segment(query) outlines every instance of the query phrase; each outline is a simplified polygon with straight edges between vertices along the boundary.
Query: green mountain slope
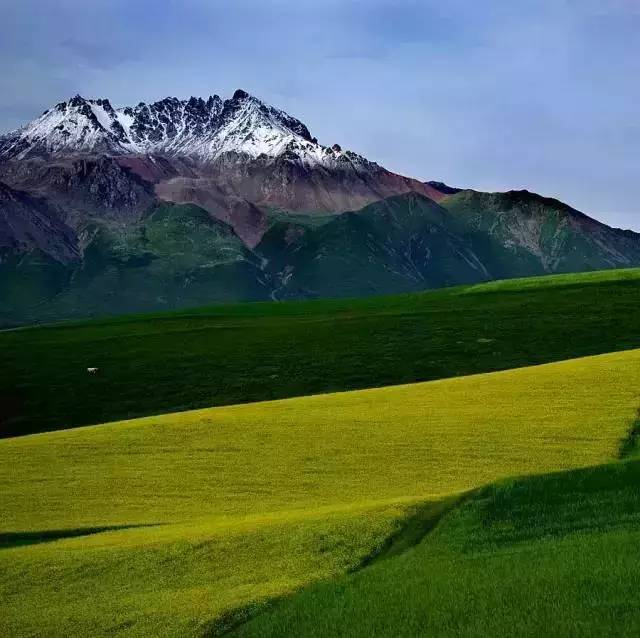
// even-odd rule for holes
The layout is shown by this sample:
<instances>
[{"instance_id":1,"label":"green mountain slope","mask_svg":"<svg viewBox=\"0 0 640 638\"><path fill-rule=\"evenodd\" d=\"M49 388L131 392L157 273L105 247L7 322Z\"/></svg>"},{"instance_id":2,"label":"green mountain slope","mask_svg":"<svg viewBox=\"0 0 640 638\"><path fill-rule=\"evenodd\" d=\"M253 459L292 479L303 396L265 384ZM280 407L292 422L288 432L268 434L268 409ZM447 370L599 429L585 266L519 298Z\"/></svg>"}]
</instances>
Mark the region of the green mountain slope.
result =
<instances>
[{"instance_id":1,"label":"green mountain slope","mask_svg":"<svg viewBox=\"0 0 640 638\"><path fill-rule=\"evenodd\" d=\"M78 213L68 214L73 230L56 217L60 212L24 195L17 204L15 192L5 188L5 199L11 197L15 211L3 215L11 224L0 225L0 327L64 319L196 306L215 302L322 297L354 297L415 291L495 279L640 265L640 235L610 228L559 202L524 191L492 194L463 191L445 196L438 204L421 194L409 193L378 201L358 211L333 215L293 214L277 209L264 214L253 207L261 228L252 230L250 214L243 231L260 243L247 246L231 227L195 205L161 204L141 205L132 212L119 207L118 201L106 211L94 210L80 223ZM19 231L28 239L2 248L3 236L12 237ZM31 230L42 227L56 229L53 233Z\"/></svg>"},{"instance_id":2,"label":"green mountain slope","mask_svg":"<svg viewBox=\"0 0 640 638\"><path fill-rule=\"evenodd\" d=\"M469 232L507 249L502 255L496 254L496 261L489 265L493 278L550 272L570 272L578 270L594 270L638 264L640 257L640 244L637 233L611 228L587 216L557 200L526 191L512 191L504 193L484 193L473 191L462 191L448 196L440 202Z\"/></svg>"},{"instance_id":3,"label":"green mountain slope","mask_svg":"<svg viewBox=\"0 0 640 638\"><path fill-rule=\"evenodd\" d=\"M491 277L474 252L473 245L457 232L455 220L439 205L423 196L411 193L372 204L359 211L340 215L320 227L312 227L298 223L281 222L272 227L256 249L268 259L271 269L280 273L281 287L275 291L278 297L297 297L302 296L335 297L356 296L420 290L462 283L487 280Z\"/></svg>"},{"instance_id":4,"label":"green mountain slope","mask_svg":"<svg viewBox=\"0 0 640 638\"><path fill-rule=\"evenodd\" d=\"M275 293L276 297L353 296L413 291L495 279L629 266L640 264L640 241L636 233L609 228L558 201L524 191L501 193L483 193L461 191L447 196L437 204L424 196L412 193L374 203L357 212L340 215L318 228L300 223L282 221L271 228L257 249L267 260L281 282Z\"/></svg>"},{"instance_id":5,"label":"green mountain slope","mask_svg":"<svg viewBox=\"0 0 640 638\"><path fill-rule=\"evenodd\" d=\"M249 251L228 225L212 218L201 208L190 205L161 204L150 209L139 224L93 222L83 230L85 247L81 258L61 263L34 251L0 264L0 298L5 322L29 322L53 320L62 317L104 315L153 309L167 309L201 304L206 300L217 301L265 299L269 291L263 282L259 258Z\"/></svg>"},{"instance_id":6,"label":"green mountain slope","mask_svg":"<svg viewBox=\"0 0 640 638\"><path fill-rule=\"evenodd\" d=\"M640 346L640 270L613 270L595 273L514 280L400 296L350 300L241 304L206 308L195 311L125 317L115 319L0 332L0 414L2 435L7 436L185 409L427 380L528 365ZM86 367L100 367L98 374L88 375Z\"/></svg>"}]
</instances>

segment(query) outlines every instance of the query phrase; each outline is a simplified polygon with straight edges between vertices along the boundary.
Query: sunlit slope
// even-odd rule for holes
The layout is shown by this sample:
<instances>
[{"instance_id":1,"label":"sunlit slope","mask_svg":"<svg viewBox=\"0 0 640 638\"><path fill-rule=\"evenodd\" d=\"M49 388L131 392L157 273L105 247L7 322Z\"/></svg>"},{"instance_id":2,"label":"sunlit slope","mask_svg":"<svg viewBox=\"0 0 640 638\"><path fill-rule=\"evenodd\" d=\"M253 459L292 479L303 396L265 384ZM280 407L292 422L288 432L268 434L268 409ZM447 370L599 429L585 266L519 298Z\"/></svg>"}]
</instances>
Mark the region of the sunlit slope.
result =
<instances>
[{"instance_id":1,"label":"sunlit slope","mask_svg":"<svg viewBox=\"0 0 640 638\"><path fill-rule=\"evenodd\" d=\"M354 568L396 531L415 503L429 503L502 477L587 466L614 459L635 417L639 401L640 351L630 351L496 373L404 386L179 413L0 441L1 520L0 597L4 605L0 631L12 635L199 635L236 620L237 610ZM146 526L100 532L101 526ZM50 540L83 532L92 535Z\"/></svg>"},{"instance_id":2,"label":"sunlit slope","mask_svg":"<svg viewBox=\"0 0 640 638\"><path fill-rule=\"evenodd\" d=\"M496 373L410 385L193 411L0 441L2 530L34 530L102 525L177 522L206 516L241 515L385 499L434 496L465 490L500 477L594 464L613 458L639 403L640 351L636 350Z\"/></svg>"},{"instance_id":3,"label":"sunlit slope","mask_svg":"<svg viewBox=\"0 0 640 638\"><path fill-rule=\"evenodd\" d=\"M173 525L115 531L0 550L0 635L13 637L40 636L70 638L93 636L176 636L214 636L222 628L253 612L258 604L321 579L335 577L357 567L362 560L396 531L407 510L402 505L386 504L378 506L287 512L274 515L195 521Z\"/></svg>"}]
</instances>

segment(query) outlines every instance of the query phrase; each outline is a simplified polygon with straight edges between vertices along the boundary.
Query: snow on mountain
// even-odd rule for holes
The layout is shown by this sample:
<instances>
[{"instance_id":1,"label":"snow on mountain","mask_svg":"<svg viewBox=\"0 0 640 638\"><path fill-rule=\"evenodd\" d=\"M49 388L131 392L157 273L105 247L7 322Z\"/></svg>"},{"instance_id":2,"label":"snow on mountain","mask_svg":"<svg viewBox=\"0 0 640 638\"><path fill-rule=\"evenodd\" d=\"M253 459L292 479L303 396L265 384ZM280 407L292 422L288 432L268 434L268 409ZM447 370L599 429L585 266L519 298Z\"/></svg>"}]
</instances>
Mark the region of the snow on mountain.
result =
<instances>
[{"instance_id":1,"label":"snow on mountain","mask_svg":"<svg viewBox=\"0 0 640 638\"><path fill-rule=\"evenodd\" d=\"M267 105L244 91L238 89L231 99L223 100L216 95L205 100L193 97L188 100L169 98L150 104L141 103L136 106L114 109L107 99L90 100L77 96L52 108L22 128L0 138L0 159L24 159L32 157L51 157L90 153L104 153L110 155L151 154L189 157L206 164L228 154L268 158L285 157L309 166L374 165L353 152L343 150L337 145L326 147L319 144L303 123L280 110Z\"/></svg>"}]
</instances>

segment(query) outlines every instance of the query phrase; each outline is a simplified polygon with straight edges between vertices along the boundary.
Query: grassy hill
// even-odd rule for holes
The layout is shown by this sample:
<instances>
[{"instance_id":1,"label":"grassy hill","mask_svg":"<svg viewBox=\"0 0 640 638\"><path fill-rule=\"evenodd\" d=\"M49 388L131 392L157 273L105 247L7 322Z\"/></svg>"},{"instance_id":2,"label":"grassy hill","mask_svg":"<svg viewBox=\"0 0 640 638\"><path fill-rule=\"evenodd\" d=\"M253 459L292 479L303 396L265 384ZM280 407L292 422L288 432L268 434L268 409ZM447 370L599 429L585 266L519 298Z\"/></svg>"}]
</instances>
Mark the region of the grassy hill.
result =
<instances>
[{"instance_id":1,"label":"grassy hill","mask_svg":"<svg viewBox=\"0 0 640 638\"><path fill-rule=\"evenodd\" d=\"M357 300L239 304L166 314L130 316L114 319L0 332L0 435L7 436L201 407L421 381L516 367L629 348L640 347L640 270L633 269L495 282L422 293ZM86 374L89 366L101 368L97 375Z\"/></svg>"},{"instance_id":2,"label":"grassy hill","mask_svg":"<svg viewBox=\"0 0 640 638\"><path fill-rule=\"evenodd\" d=\"M486 255L482 251L478 257L476 242L469 241L447 211L431 200L415 192L373 203L358 211L335 216L325 224L310 226L306 220L284 219L270 228L256 249L268 259L272 269L281 273L281 282L276 291L278 298L323 297L353 297L415 291L463 283L484 281L493 278L482 262ZM489 252L500 254L509 252L502 247L491 245ZM530 267L524 274L538 274L542 270ZM523 269L509 271L511 276L522 275Z\"/></svg>"},{"instance_id":3,"label":"grassy hill","mask_svg":"<svg viewBox=\"0 0 640 638\"><path fill-rule=\"evenodd\" d=\"M335 216L324 223L311 225L301 218L282 218L270 228L257 247L258 253L265 257L279 285L276 289L277 298L324 297L353 297L408 292L497 279L634 266L640 264L640 242L637 233L611 228L556 200L525 191L498 193L462 191L450 194L437 203L419 193L407 193L371 203L360 210Z\"/></svg>"},{"instance_id":4,"label":"grassy hill","mask_svg":"<svg viewBox=\"0 0 640 638\"><path fill-rule=\"evenodd\" d=\"M467 237L474 242L493 278L532 275L548 272L566 272L590 270L637 264L640 257L640 247L637 234L631 231L611 228L557 200L524 190L492 193L465 190L449 195L440 204L466 229ZM497 245L503 250L495 250Z\"/></svg>"},{"instance_id":5,"label":"grassy hill","mask_svg":"<svg viewBox=\"0 0 640 638\"><path fill-rule=\"evenodd\" d=\"M460 494L504 477L585 467L615 460L628 437L637 412L640 352L636 350L508 371L427 383L203 410L9 439L0 441L1 520L0 525L0 597L3 601L0 633L8 635L210 635L257 611L261 603L318 580L334 578L369 561L399 532L431 526L453 506ZM460 544L483 532L485 511L466 513L469 501L448 520L461 521L453 539ZM507 534L513 527L510 511L523 516L527 513L496 490L495 505L485 520ZM547 509L541 507L551 524L562 527L563 508ZM635 503L628 499L613 512L628 512L629 525L635 520ZM619 605L629 605L628 598L618 596ZM452 572L449 584L463 577Z\"/></svg>"}]
</instances>

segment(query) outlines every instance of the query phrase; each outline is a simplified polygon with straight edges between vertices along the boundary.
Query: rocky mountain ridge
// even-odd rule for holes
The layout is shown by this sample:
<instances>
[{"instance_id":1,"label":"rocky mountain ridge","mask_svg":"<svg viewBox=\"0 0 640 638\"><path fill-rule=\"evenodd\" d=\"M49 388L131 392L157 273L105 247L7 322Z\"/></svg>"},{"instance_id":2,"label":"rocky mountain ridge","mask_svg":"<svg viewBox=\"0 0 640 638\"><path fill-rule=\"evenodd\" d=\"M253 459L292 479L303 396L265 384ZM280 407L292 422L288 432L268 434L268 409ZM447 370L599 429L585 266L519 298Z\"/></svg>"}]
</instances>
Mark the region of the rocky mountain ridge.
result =
<instances>
[{"instance_id":1,"label":"rocky mountain ridge","mask_svg":"<svg viewBox=\"0 0 640 638\"><path fill-rule=\"evenodd\" d=\"M148 104L142 102L132 107L113 108L108 98L86 99L78 95L47 110L40 116L20 129L0 137L0 160L61 157L82 154L135 155L162 155L172 157L188 157L203 163L214 162L225 154L245 155L251 158L288 156L306 165L332 167L338 164L365 166L373 163L350 151L343 151L339 145L321 146L301 121L239 89L230 99L222 100L217 94L206 99L193 97L185 101L170 97Z\"/></svg>"}]
</instances>

